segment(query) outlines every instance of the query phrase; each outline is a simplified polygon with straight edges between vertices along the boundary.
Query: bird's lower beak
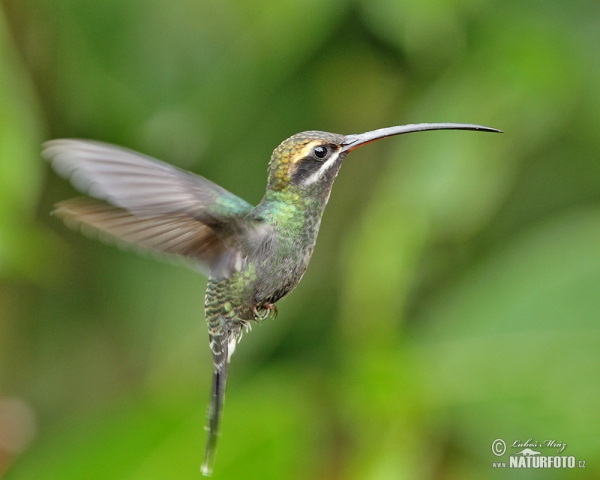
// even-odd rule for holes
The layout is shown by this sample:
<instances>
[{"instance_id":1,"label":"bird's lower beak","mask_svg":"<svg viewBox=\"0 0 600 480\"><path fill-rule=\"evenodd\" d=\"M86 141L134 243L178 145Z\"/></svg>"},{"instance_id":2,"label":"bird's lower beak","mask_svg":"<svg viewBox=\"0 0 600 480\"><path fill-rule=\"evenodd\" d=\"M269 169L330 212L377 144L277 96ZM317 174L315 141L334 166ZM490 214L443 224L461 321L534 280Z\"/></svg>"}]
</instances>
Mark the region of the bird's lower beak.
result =
<instances>
[{"instance_id":1,"label":"bird's lower beak","mask_svg":"<svg viewBox=\"0 0 600 480\"><path fill-rule=\"evenodd\" d=\"M481 131L502 133L502 131L497 129L485 126L470 124L446 123L423 123L421 124L413 124L384 128L360 134L347 135L342 143L342 152L348 152L368 143L384 138L407 133L431 130L444 130L448 129L457 130L472 130Z\"/></svg>"}]
</instances>

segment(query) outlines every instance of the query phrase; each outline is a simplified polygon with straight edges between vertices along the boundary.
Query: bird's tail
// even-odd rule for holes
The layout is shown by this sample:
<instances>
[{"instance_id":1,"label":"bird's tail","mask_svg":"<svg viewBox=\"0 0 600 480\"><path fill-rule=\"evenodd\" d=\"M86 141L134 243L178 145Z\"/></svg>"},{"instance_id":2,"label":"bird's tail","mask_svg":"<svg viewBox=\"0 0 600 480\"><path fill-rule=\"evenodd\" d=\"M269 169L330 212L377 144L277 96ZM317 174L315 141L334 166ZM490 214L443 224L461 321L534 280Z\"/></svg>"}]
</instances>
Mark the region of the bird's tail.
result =
<instances>
[{"instance_id":1,"label":"bird's tail","mask_svg":"<svg viewBox=\"0 0 600 480\"><path fill-rule=\"evenodd\" d=\"M208 422L207 427L208 435L204 460L201 467L201 473L206 476L211 476L215 457L217 440L218 435L221 412L223 404L226 385L227 370L228 362L226 361L219 366L221 367L214 370L208 413Z\"/></svg>"}]
</instances>

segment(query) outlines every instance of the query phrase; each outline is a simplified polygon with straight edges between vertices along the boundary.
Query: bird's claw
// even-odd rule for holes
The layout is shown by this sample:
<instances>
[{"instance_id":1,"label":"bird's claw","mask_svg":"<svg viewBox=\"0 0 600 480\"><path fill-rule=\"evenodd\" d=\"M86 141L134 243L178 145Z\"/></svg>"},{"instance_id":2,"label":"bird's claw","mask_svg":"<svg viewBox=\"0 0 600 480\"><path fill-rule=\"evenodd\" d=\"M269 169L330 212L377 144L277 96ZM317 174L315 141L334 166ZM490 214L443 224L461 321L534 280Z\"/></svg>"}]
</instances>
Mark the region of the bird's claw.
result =
<instances>
[{"instance_id":1,"label":"bird's claw","mask_svg":"<svg viewBox=\"0 0 600 480\"><path fill-rule=\"evenodd\" d=\"M278 312L276 305L272 303L268 303L263 305L263 308L267 310L267 316L272 315L273 319L277 318Z\"/></svg>"},{"instance_id":2,"label":"bird's claw","mask_svg":"<svg viewBox=\"0 0 600 480\"><path fill-rule=\"evenodd\" d=\"M252 310L255 320L263 320L271 316L275 319L277 317L278 313L277 307L272 303L266 303L259 306L253 306Z\"/></svg>"}]
</instances>

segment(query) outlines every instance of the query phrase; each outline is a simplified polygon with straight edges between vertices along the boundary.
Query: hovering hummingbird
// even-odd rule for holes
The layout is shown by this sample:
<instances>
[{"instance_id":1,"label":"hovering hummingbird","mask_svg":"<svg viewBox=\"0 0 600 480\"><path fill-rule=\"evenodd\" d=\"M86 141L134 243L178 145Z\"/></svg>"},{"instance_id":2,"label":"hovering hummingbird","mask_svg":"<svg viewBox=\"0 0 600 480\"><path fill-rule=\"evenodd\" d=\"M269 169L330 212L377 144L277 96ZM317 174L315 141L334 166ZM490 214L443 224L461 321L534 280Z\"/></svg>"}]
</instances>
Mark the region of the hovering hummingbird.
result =
<instances>
[{"instance_id":1,"label":"hovering hummingbird","mask_svg":"<svg viewBox=\"0 0 600 480\"><path fill-rule=\"evenodd\" d=\"M201 473L211 475L226 384L228 363L242 335L243 328L258 320L277 314L276 302L288 294L297 286L307 267L314 248L321 219L335 179L346 155L351 151L370 142L390 136L419 131L450 129L501 132L494 128L469 124L437 123L389 127L357 135L344 135L315 131L299 133L287 139L274 150L269 165L266 193L256 208L209 180L138 153L120 147L92 141L69 139L52 140L44 144L43 155L59 174L69 179L76 188L97 200L78 198L58 203L54 213L68 225L88 234L111 238L118 244L128 244L139 248L182 257L209 277L204 304L214 368L208 413L208 438Z\"/></svg>"}]
</instances>

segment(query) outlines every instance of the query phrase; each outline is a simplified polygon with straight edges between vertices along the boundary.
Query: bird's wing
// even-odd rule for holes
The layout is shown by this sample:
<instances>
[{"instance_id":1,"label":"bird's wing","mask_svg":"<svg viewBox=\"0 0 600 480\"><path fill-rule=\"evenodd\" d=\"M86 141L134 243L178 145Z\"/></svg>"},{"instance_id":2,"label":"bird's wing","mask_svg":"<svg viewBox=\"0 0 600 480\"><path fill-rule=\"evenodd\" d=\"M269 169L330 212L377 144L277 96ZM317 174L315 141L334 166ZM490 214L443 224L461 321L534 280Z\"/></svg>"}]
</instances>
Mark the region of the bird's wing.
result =
<instances>
[{"instance_id":1,"label":"bird's wing","mask_svg":"<svg viewBox=\"0 0 600 480\"><path fill-rule=\"evenodd\" d=\"M101 201L74 199L58 204L55 213L69 225L80 229L87 234L97 234L101 238L112 238L141 248L184 257L216 275L226 274L243 255L241 251L246 241L244 233L250 230L262 232L265 227L256 225L256 221L246 219L253 206L207 179L121 147L90 141L64 139L44 143L43 155L59 174L69 179L77 189Z\"/></svg>"}]
</instances>

